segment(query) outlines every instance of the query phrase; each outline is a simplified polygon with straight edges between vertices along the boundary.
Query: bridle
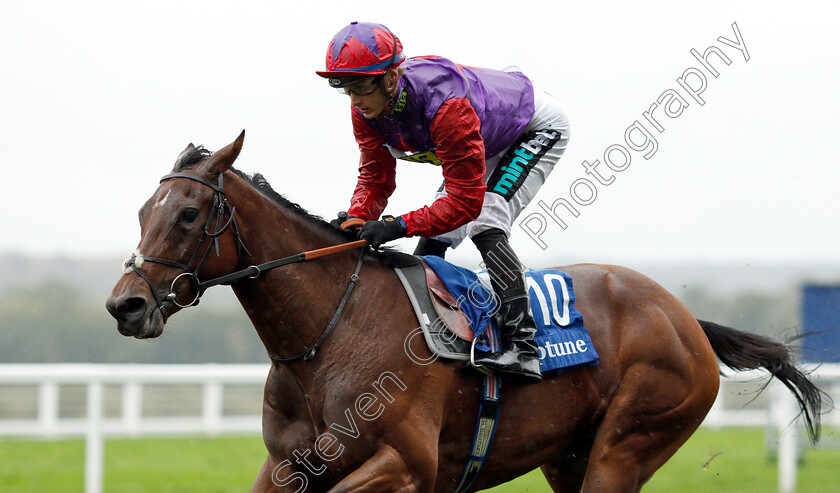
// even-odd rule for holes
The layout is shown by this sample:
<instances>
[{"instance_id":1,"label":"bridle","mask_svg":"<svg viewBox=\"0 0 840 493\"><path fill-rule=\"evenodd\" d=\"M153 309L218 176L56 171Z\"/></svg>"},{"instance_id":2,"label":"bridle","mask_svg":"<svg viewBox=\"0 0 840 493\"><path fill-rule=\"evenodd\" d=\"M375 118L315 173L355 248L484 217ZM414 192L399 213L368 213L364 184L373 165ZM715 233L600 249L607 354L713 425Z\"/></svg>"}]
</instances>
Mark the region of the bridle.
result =
<instances>
[{"instance_id":1,"label":"bridle","mask_svg":"<svg viewBox=\"0 0 840 493\"><path fill-rule=\"evenodd\" d=\"M235 208L231 208L226 198L223 183L223 173L218 176L218 185L196 175L185 173L170 173L161 178L160 183L170 179L184 178L199 182L215 191L212 205L203 229L202 235L187 262L183 263L160 257L153 257L142 255L138 252L134 252L123 264L124 272L134 271L148 284L165 323L168 318L163 302L168 301L180 308L186 308L198 304L203 292L215 279L202 283L199 279L197 274L207 258L212 248L215 247L216 256L220 256L218 239L228 228L232 227L237 246L237 266L241 261L243 251L247 256L251 255L241 238L235 218ZM147 274L139 268L145 262L157 263L180 269L184 272L175 277L170 284L169 292L161 299ZM183 277L194 283L196 290L196 296L192 301L186 304L182 304L177 301L176 285ZM214 231L210 229L215 215L215 222ZM226 222L223 217L229 216Z\"/></svg>"},{"instance_id":2,"label":"bridle","mask_svg":"<svg viewBox=\"0 0 840 493\"><path fill-rule=\"evenodd\" d=\"M217 184L199 176L187 173L171 173L162 177L160 182L177 178L189 179L200 183L214 190L214 198L201 237L187 262L183 263L165 258L145 256L136 251L122 264L124 273L135 272L147 283L156 303L156 309L160 311L164 324L169 316L164 305L167 301L180 308L187 308L198 304L203 293L210 287L222 284L227 285L246 277L256 279L263 272L281 266L305 261L340 252L367 246L367 240L361 240L325 248L303 252L249 267L202 282L198 277L198 272L206 260L211 249L215 246L216 255L220 256L218 239L228 228L232 228L237 247L237 265L241 264L243 251L247 256L252 256L241 238L235 218L235 208L230 207L225 194L223 183L223 174L219 175ZM292 358L285 358L269 355L272 360L282 363L290 363L301 359L310 360L334 328L357 281L364 254L363 249L341 302L322 335L314 345L302 353ZM141 268L143 262L152 262L184 270L171 281L168 293L161 299L151 279ZM196 296L190 303L180 304L177 300L176 285L180 279L185 277L193 283L196 290ZM215 216L214 231L209 230ZM223 217L229 216L226 222Z\"/></svg>"}]
</instances>

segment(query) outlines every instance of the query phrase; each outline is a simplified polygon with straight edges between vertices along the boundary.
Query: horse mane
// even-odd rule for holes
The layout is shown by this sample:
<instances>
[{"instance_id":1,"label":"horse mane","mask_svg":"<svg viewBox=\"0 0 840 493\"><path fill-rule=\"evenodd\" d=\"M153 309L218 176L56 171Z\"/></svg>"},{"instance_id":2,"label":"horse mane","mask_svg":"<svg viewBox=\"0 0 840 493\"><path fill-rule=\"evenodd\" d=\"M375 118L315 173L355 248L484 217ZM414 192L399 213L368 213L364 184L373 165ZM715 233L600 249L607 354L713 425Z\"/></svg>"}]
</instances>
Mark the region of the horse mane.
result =
<instances>
[{"instance_id":1,"label":"horse mane","mask_svg":"<svg viewBox=\"0 0 840 493\"><path fill-rule=\"evenodd\" d=\"M257 173L250 175L235 168L231 167L230 170L245 181L259 192L260 194L284 208L293 212L298 216L303 218L317 227L339 237L339 241L348 241L346 233L329 223L319 216L311 213L298 204L289 200L284 196L273 189L267 180L261 173ZM366 248L365 257L377 259L384 262L388 265L393 264L388 255L389 253L398 252L400 251L392 246L383 246L376 250Z\"/></svg>"},{"instance_id":2,"label":"horse mane","mask_svg":"<svg viewBox=\"0 0 840 493\"><path fill-rule=\"evenodd\" d=\"M339 241L346 241L347 237L345 233L319 216L311 213L298 204L291 201L281 194L274 190L263 174L257 173L250 175L231 166L230 170L262 195L277 205L292 212L323 231L338 236ZM202 161L210 157L214 153L200 145L184 152L176 162L174 172L180 172L192 168ZM376 251L368 249L367 256L384 260L388 257L385 252L399 251L392 247L388 246Z\"/></svg>"},{"instance_id":3,"label":"horse mane","mask_svg":"<svg viewBox=\"0 0 840 493\"><path fill-rule=\"evenodd\" d=\"M235 168L231 167L229 170L244 180L262 195L285 209L290 210L310 223L333 233L340 233L340 230L327 222L321 217L311 213L298 204L289 200L284 196L273 189L263 174L257 173L250 175Z\"/></svg>"},{"instance_id":4,"label":"horse mane","mask_svg":"<svg viewBox=\"0 0 840 493\"><path fill-rule=\"evenodd\" d=\"M198 163L211 156L213 152L200 145L195 147L190 144L187 150L184 151L178 158L174 166L174 172L181 172L185 170L193 168Z\"/></svg>"}]
</instances>

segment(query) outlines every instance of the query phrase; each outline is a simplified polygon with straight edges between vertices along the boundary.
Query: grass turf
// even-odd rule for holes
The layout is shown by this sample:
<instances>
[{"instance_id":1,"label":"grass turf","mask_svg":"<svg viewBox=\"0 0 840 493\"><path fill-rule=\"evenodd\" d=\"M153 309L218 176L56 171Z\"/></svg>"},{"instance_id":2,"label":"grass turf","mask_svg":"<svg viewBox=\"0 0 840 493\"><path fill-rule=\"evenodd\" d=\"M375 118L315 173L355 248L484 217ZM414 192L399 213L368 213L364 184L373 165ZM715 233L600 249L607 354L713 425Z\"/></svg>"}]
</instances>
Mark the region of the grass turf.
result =
<instances>
[{"instance_id":1,"label":"grass turf","mask_svg":"<svg viewBox=\"0 0 840 493\"><path fill-rule=\"evenodd\" d=\"M261 437L225 437L220 438L136 439L107 440L105 447L106 466L105 491L123 493L145 492L174 493L247 491L266 455ZM777 464L765 455L763 430L728 429L719 431L701 430L659 471L643 489L645 493L684 491L748 493L777 491ZM0 491L5 493L58 492L83 492L84 458L84 442L79 440L49 441L0 441ZM797 493L840 491L840 477L836 474L840 463L840 450L807 450L798 473ZM495 493L546 492L551 490L538 470L488 491Z\"/></svg>"}]
</instances>

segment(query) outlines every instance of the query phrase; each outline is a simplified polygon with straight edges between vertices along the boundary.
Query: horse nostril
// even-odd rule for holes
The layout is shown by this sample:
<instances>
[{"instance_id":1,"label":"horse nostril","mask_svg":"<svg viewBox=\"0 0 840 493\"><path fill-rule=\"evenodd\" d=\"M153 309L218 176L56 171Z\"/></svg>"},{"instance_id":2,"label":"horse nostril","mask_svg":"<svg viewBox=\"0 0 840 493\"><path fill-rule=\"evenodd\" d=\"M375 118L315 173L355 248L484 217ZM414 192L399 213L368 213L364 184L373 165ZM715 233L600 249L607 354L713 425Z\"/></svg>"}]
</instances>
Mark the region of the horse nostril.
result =
<instances>
[{"instance_id":1,"label":"horse nostril","mask_svg":"<svg viewBox=\"0 0 840 493\"><path fill-rule=\"evenodd\" d=\"M146 307L146 300L140 297L129 297L118 302L115 307L116 317L125 320L135 320L141 317L145 313ZM114 310L110 313L114 314Z\"/></svg>"}]
</instances>

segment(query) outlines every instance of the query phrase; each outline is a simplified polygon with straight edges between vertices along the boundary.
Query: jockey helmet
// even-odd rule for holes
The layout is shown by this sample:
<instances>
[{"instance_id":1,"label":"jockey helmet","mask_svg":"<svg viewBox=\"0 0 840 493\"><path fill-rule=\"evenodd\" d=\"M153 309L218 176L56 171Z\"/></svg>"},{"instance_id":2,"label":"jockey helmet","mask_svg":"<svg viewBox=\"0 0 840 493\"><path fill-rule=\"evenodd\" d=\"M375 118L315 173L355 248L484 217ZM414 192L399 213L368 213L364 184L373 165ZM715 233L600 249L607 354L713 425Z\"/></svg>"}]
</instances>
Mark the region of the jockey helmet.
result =
<instances>
[{"instance_id":1,"label":"jockey helmet","mask_svg":"<svg viewBox=\"0 0 840 493\"><path fill-rule=\"evenodd\" d=\"M405 58L400 40L386 27L380 24L361 22L352 22L334 36L328 48L326 56L326 71L315 71L319 76L330 79L329 82L332 87L341 87L358 81L360 77L370 77L385 74L387 70L401 64Z\"/></svg>"}]
</instances>

